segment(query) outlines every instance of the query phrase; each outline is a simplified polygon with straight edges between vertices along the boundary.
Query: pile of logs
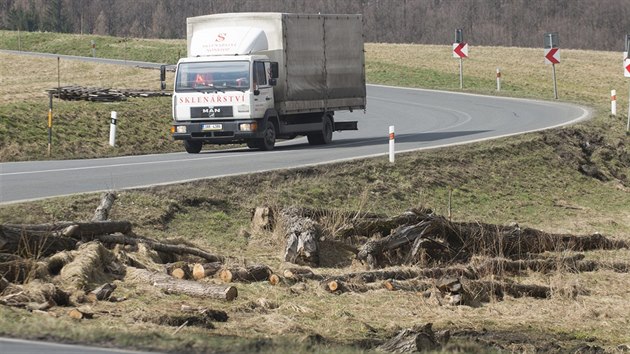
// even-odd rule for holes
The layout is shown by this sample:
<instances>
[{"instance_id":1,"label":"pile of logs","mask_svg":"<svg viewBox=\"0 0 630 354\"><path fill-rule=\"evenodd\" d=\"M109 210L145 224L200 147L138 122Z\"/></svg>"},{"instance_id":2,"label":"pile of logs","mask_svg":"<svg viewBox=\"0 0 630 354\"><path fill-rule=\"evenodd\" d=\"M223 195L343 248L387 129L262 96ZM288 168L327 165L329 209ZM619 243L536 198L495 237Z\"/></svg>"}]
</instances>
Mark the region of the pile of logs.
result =
<instances>
[{"instance_id":1,"label":"pile of logs","mask_svg":"<svg viewBox=\"0 0 630 354\"><path fill-rule=\"evenodd\" d=\"M64 86L62 87L49 89L47 92L52 93L53 97L65 100L84 100L96 102L109 102L124 101L129 97L148 97L171 96L170 92L146 90L140 89L119 89L121 90L106 88L76 86Z\"/></svg>"},{"instance_id":2,"label":"pile of logs","mask_svg":"<svg viewBox=\"0 0 630 354\"><path fill-rule=\"evenodd\" d=\"M366 263L370 269L389 268L331 276L314 273L310 268L287 268L282 275L272 275L272 284L293 284L310 280L318 281L325 291L336 294L387 289L393 291L413 291L435 299L440 304L477 306L492 299L501 300L504 296L519 297L549 298L552 292L549 286L514 283L509 277L532 271L546 273L559 270L574 272L594 271L600 269L611 269L618 272L630 272L630 262L585 261L583 254L566 255L568 251L575 252L597 249L616 249L628 247L626 242L609 239L599 234L580 236L548 233L515 225L505 226L476 223L456 223L434 214L429 210L415 209L393 217L354 213L345 216L346 225L337 229L338 234L326 236L344 240L348 249L354 249L357 259ZM328 212L292 207L276 211L263 207L252 211L252 232L269 231L279 227L286 240L284 261L317 268L321 256L319 244L324 237L326 220L335 217ZM545 257L544 252L560 252L561 257ZM404 265L408 268L390 268Z\"/></svg>"},{"instance_id":3,"label":"pile of logs","mask_svg":"<svg viewBox=\"0 0 630 354\"><path fill-rule=\"evenodd\" d=\"M263 264L228 264L224 257L196 247L159 241L136 235L130 222L109 220L109 213L116 198L115 193L105 193L91 221L28 225L0 224L0 304L23 307L33 311L43 311L52 306L75 306L72 316L89 319L90 311L80 304L102 301L125 301L116 292L115 280L148 284L168 294L179 294L232 301L239 295L234 283L267 282L275 286L288 286L292 292L300 292L297 286L312 282L328 293L383 291L405 291L417 293L442 305L460 305L477 306L492 299L502 300L504 296L546 298L553 294L549 286L516 283L508 277L534 272L570 271L574 272L593 271L604 268L620 272L630 272L630 263L585 260L582 254L567 255L566 251L579 251L628 247L627 243L609 239L598 234L583 236L551 234L531 229L475 223L454 223L427 210L413 210L393 217L356 213L333 215L327 212L293 207L275 211L269 208L258 208L252 212L252 232L271 232L277 229L286 239L283 258L288 263L280 273ZM320 243L332 239L353 251L357 260L365 262L370 270L332 275L314 271L322 258ZM335 234L330 234L329 222L331 218L346 220L344 225L335 224ZM548 251L563 251L564 257L546 257Z\"/></svg>"},{"instance_id":4,"label":"pile of logs","mask_svg":"<svg viewBox=\"0 0 630 354\"><path fill-rule=\"evenodd\" d=\"M145 259L160 260L160 253L168 259L178 256L196 260L205 276L220 270L226 273L227 282L233 279L257 280L261 277L267 277L271 272L268 267L259 267L252 278L247 269L229 268L223 264L223 258L199 248L178 244L171 244L145 238L134 234L130 222L106 220L116 197L114 193L105 193L91 221L28 225L0 224L0 304L40 310L55 306L65 306L98 301L121 301L125 299L115 296L116 285L112 282L118 280L142 282L153 286L167 293L186 294L190 296L208 297L230 301L239 296L236 287L226 284L218 284L188 280L189 272L174 276L188 267L178 267L176 263L161 265ZM80 317L81 311L74 309L72 316Z\"/></svg>"},{"instance_id":5,"label":"pile of logs","mask_svg":"<svg viewBox=\"0 0 630 354\"><path fill-rule=\"evenodd\" d=\"M628 248L629 244L625 241L608 239L600 234L580 236L548 233L530 228L521 228L517 225L506 226L473 222L453 222L428 210L422 209L413 209L400 215L389 217L356 214L331 237L347 242L348 249L354 249L358 260L365 263L372 269L400 265L419 265L423 267L442 264L466 263L476 256L497 257L518 260L530 259L535 255L547 252L585 251L600 249L615 249ZM326 213L306 209L288 208L277 212L256 210L253 216L280 214L279 223L285 231L286 244L284 259L289 262L314 266L318 265L320 256L318 242L324 228L319 221L330 216ZM351 240L367 240L360 245ZM585 263L577 267L588 267Z\"/></svg>"}]
</instances>

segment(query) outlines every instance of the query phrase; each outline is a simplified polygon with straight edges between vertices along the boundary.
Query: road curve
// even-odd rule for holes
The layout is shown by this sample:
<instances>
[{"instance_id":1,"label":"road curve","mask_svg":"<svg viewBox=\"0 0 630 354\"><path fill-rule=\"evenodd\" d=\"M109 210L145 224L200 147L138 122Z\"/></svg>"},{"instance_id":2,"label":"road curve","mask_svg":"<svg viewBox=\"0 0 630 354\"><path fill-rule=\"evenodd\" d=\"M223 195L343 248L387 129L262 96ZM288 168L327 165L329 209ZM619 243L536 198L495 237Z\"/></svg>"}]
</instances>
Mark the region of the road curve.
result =
<instances>
[{"instance_id":1,"label":"road curve","mask_svg":"<svg viewBox=\"0 0 630 354\"><path fill-rule=\"evenodd\" d=\"M310 146L304 137L281 143L271 152L253 151L246 148L223 151L203 151L199 154L176 153L81 160L64 160L0 163L0 204L4 204L71 194L126 189L232 175L320 164L388 154L388 126L395 125L397 152L435 148L475 142L567 125L589 117L591 112L586 108L566 103L519 99L427 90L368 85L368 110L364 112L341 112L335 115L337 120L359 120L359 131L335 133L333 144L318 147Z\"/></svg>"}]
</instances>

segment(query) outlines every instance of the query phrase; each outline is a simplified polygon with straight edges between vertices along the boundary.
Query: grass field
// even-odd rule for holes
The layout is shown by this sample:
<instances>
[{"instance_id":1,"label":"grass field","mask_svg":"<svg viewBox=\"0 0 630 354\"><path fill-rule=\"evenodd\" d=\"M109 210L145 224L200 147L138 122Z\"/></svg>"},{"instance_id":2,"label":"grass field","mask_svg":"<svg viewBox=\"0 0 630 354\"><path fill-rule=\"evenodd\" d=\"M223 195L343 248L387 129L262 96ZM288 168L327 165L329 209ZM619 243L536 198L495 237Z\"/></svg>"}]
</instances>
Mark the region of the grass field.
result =
<instances>
[{"instance_id":1,"label":"grass field","mask_svg":"<svg viewBox=\"0 0 630 354\"><path fill-rule=\"evenodd\" d=\"M598 232L610 237L630 241L630 138L625 132L627 101L621 98L627 84L622 75L620 53L562 50L562 63L556 66L560 99L594 108L593 119L574 126L466 146L398 155L395 167L382 157L339 164L120 192L111 219L132 221L136 234L161 240L182 239L230 257L230 261L239 264L261 262L281 269L282 241L273 233L260 233L243 238L243 230L249 230L250 209L260 205L283 206L294 205L345 211L359 210L394 215L412 207L425 206L445 216L451 192L453 220L511 224L580 235ZM64 317L65 308L54 311L56 318L4 306L0 307L0 334L15 337L40 338L169 351L254 351L283 352L336 351L359 352L405 328L431 321L436 329L488 331L504 342L523 340L523 349L540 350L540 342L553 341L565 344L588 343L610 349L630 342L630 307L627 303L628 274L605 270L587 273L558 271L547 274L531 273L518 277L517 282L546 284L555 290L550 299L508 298L479 307L435 305L416 293L378 291L329 295L312 282L299 294L263 283L239 284L239 298L231 303L177 296L166 296L153 288L120 284L119 292L130 299L121 303L98 303L99 318L78 323ZM179 151L183 148L168 139L170 102L168 98L134 99L121 103L55 102L56 121L53 158L74 158ZM57 85L57 60L0 54L3 69L0 90L0 161L45 159L47 98L43 91ZM542 49L473 47L464 65L464 91L552 100L551 68L543 64ZM458 61L451 57L450 46L383 44L370 43L365 45L368 82L373 83L459 91ZM0 223L35 223L90 219L100 197L95 194L0 206ZM61 61L62 84L124 88L158 88L157 71ZM184 46L182 41L139 40L97 37L100 56L172 63ZM230 320L211 330L188 327L174 335L175 327L149 322L146 317L164 315L183 304L222 309L230 313ZM89 56L89 36L22 33L21 49ZM319 272L333 274L362 268L348 258L328 256ZM119 111L120 146L111 150L107 144L109 110ZM585 252L587 260L627 261L630 255L627 250ZM0 30L0 48L17 49L17 33ZM618 117L609 116L610 89L619 91ZM485 352L489 348L468 341L460 344L467 351ZM495 68L502 68L502 92L495 92ZM596 179L580 171L584 165L595 166L600 173ZM302 339L317 334L325 339L314 344ZM576 296L567 295L566 289L588 289Z\"/></svg>"}]
</instances>

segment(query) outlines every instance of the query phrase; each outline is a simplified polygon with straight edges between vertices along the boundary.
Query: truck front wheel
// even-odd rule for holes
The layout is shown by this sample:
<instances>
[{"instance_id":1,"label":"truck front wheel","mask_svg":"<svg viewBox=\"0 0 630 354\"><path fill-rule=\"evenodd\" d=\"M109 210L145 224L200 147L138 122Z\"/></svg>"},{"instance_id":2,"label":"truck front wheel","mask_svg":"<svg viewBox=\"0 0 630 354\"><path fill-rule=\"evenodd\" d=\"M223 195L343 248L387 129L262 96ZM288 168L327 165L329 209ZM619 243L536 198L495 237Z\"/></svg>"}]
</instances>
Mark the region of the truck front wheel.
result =
<instances>
[{"instance_id":1,"label":"truck front wheel","mask_svg":"<svg viewBox=\"0 0 630 354\"><path fill-rule=\"evenodd\" d=\"M248 147L252 148L253 147L257 148L261 150L268 151L273 150L275 145L276 137L276 132L274 124L270 121L267 121L263 135L263 137L247 143Z\"/></svg>"},{"instance_id":2,"label":"truck front wheel","mask_svg":"<svg viewBox=\"0 0 630 354\"><path fill-rule=\"evenodd\" d=\"M321 145L328 144L332 142L333 128L333 123L331 118L329 115L325 115L322 130L321 132L307 134L307 138L310 145Z\"/></svg>"},{"instance_id":3,"label":"truck front wheel","mask_svg":"<svg viewBox=\"0 0 630 354\"><path fill-rule=\"evenodd\" d=\"M185 150L189 153L195 154L201 152L203 143L200 141L184 140L184 144Z\"/></svg>"}]
</instances>

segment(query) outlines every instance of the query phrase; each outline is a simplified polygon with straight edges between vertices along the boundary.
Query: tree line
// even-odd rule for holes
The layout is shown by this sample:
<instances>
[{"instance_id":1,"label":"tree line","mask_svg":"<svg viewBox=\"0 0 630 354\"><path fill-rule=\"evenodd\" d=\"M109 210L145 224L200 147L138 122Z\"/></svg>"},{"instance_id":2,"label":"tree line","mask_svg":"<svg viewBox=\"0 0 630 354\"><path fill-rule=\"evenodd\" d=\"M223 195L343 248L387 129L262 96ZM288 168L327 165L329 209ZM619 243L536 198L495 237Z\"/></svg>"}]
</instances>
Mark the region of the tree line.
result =
<instances>
[{"instance_id":1,"label":"tree line","mask_svg":"<svg viewBox=\"0 0 630 354\"><path fill-rule=\"evenodd\" d=\"M0 5L0 29L29 31L44 31L149 38L185 38L186 17L229 12L358 13L364 17L364 35L367 42L446 44L454 42L456 29L461 28L464 34L464 40L472 45L499 46L542 47L544 32L559 32L560 46L566 48L619 51L624 50L624 35L630 31L630 0L624 0L132 0L1 0Z\"/></svg>"}]
</instances>

